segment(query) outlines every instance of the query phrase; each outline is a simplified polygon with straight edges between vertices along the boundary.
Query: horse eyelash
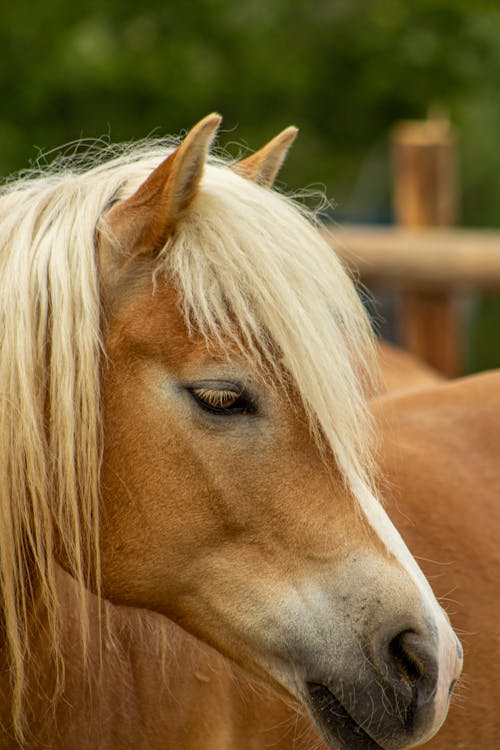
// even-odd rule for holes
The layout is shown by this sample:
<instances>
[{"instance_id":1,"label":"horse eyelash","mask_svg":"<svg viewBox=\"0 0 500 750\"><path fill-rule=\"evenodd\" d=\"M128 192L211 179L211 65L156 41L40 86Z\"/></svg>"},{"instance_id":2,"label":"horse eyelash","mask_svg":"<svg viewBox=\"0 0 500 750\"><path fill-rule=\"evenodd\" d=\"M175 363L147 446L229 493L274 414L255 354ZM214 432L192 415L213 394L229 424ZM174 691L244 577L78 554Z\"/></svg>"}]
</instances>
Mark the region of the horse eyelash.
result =
<instances>
[{"instance_id":1,"label":"horse eyelash","mask_svg":"<svg viewBox=\"0 0 500 750\"><path fill-rule=\"evenodd\" d=\"M241 392L237 392L232 390L214 390L202 388L194 388L193 393L200 399L213 408L230 408L237 400L241 396Z\"/></svg>"}]
</instances>

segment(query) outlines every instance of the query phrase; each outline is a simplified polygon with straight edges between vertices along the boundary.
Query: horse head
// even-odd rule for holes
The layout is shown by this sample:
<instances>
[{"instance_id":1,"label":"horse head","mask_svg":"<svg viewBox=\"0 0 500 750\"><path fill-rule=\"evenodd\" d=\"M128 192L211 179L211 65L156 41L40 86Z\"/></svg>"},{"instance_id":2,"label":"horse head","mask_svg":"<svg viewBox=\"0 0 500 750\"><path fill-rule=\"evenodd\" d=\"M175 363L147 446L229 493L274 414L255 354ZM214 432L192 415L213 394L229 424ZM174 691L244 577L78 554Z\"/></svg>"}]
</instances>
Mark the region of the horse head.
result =
<instances>
[{"instance_id":1,"label":"horse head","mask_svg":"<svg viewBox=\"0 0 500 750\"><path fill-rule=\"evenodd\" d=\"M221 120L216 114L203 119L164 160L137 170L134 178L118 184L97 228L104 351L101 378L104 446L102 459L99 546L102 593L112 601L162 612L257 675L276 683L307 705L330 747L403 749L428 740L444 720L451 691L461 669L461 649L447 618L374 493L369 448L370 423L362 390L370 365L370 328L352 285L314 225L295 204L270 188L296 132L290 127L253 156L230 167L216 161L207 165L208 152Z\"/></svg>"}]
</instances>

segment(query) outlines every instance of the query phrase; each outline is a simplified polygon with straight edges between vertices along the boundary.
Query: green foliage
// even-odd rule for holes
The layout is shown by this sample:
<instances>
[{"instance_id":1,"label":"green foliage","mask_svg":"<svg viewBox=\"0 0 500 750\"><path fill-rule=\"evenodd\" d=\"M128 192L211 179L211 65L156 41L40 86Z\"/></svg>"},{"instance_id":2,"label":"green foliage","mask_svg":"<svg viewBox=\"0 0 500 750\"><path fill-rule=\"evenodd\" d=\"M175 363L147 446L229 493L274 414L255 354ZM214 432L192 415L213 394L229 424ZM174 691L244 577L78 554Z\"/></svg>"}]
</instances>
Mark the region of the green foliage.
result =
<instances>
[{"instance_id":1,"label":"green foliage","mask_svg":"<svg viewBox=\"0 0 500 750\"><path fill-rule=\"evenodd\" d=\"M296 187L320 181L337 203L337 218L390 218L390 184L387 133L398 119L425 116L429 106L437 105L448 112L459 133L462 162L463 221L469 224L497 226L499 215L500 148L497 142L500 123L500 6L496 0L418 0L412 3L399 0L166 0L112 0L77 3L64 0L4 2L0 26L2 110L0 116L0 175L28 166L41 152L80 138L105 136L118 141L180 132L214 109L225 115L221 143L242 142L254 149L290 122L299 126L302 134L282 175L285 181Z\"/></svg>"},{"instance_id":2,"label":"green foliage","mask_svg":"<svg viewBox=\"0 0 500 750\"><path fill-rule=\"evenodd\" d=\"M140 138L152 132L163 134L180 131L211 110L223 112L227 132L222 141L241 140L254 147L292 121L301 127L302 137L286 177L296 185L322 180L340 203L341 212L388 213L388 179L385 158L388 129L396 119L423 116L434 101L449 110L463 138L465 215L468 222L496 222L496 173L500 158L492 155L500 112L495 86L500 74L500 10L495 2L460 0L420 0L415 4L391 0L237 0L148 0L140 6L130 0L78 3L54 0L39 3L22 1L4 6L0 35L3 62L0 73L4 104L0 121L0 170L4 173L25 166L38 152L78 138L108 135L114 140Z\"/></svg>"}]
</instances>

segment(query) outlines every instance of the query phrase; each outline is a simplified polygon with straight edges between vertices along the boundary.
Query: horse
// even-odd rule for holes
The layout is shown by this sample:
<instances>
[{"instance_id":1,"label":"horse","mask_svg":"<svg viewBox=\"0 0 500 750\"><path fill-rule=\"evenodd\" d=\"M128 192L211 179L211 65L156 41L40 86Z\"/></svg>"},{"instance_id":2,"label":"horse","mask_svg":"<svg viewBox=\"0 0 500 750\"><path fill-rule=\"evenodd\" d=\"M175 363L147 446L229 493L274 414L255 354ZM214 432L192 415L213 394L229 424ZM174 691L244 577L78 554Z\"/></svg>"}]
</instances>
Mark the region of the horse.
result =
<instances>
[{"instance_id":1,"label":"horse","mask_svg":"<svg viewBox=\"0 0 500 750\"><path fill-rule=\"evenodd\" d=\"M423 574L379 502L372 445L373 423L367 403L373 365L372 329L352 283L319 232L313 216L271 187L297 130L288 128L254 154L233 164L208 156L221 119L209 114L178 145L145 144L84 163L61 160L53 169L22 176L5 184L0 199L0 269L2 329L0 367L0 421L4 450L0 453L1 729L4 747L169 747L159 736L160 718L148 719L139 737L126 736L130 716L144 711L134 700L154 690L146 676L165 665L165 693L181 710L203 693L175 662L175 628L192 635L305 707L329 748L401 750L429 740L442 725L462 666L462 647ZM148 623L122 630L106 604L152 612L173 624L159 629L157 664L136 661L126 642L148 642ZM241 716L219 727L216 744L199 728L178 747L256 747ZM233 685L218 686L234 713L242 710ZM68 651L81 653L81 673L67 674ZM84 709L87 702L100 706L95 736ZM61 574L74 582L70 598L61 595ZM176 721L170 710L167 737L176 735ZM73 687L85 681L88 696ZM204 685L204 670L193 678Z\"/></svg>"},{"instance_id":2,"label":"horse","mask_svg":"<svg viewBox=\"0 0 500 750\"><path fill-rule=\"evenodd\" d=\"M500 739L496 691L492 685L490 665L500 650L497 628L497 584L495 572L498 568L497 531L500 521L497 501L500 483L497 458L500 433L497 425L495 440L493 429L499 412L500 374L488 374L377 398L372 404L380 439L380 455L385 475L385 507L420 559L438 594L452 606L451 619L465 639L466 657L462 694L452 704L445 725L426 746L431 750L495 748ZM105 648L103 672L109 682L89 689L80 653L72 648L79 624L66 617L63 641L70 685L66 686L64 703L58 707L58 727L68 725L65 735L68 747L78 747L78 737L85 736L87 747L113 747L119 750L140 745L147 736L147 746L167 750L175 748L272 748L276 750L324 750L304 709L262 684L254 683L229 660L162 617L105 603L114 640ZM59 589L66 614L75 610L76 586L70 575L59 571ZM490 480L479 484L486 465ZM90 606L97 610L96 597L89 595ZM116 706L127 705L125 716ZM474 517L470 514L471 497L474 503ZM78 710L67 711L67 705L78 706ZM150 667L161 662L165 669ZM474 422L474 440L469 433ZM96 679L96 669L89 674Z\"/></svg>"}]
</instances>

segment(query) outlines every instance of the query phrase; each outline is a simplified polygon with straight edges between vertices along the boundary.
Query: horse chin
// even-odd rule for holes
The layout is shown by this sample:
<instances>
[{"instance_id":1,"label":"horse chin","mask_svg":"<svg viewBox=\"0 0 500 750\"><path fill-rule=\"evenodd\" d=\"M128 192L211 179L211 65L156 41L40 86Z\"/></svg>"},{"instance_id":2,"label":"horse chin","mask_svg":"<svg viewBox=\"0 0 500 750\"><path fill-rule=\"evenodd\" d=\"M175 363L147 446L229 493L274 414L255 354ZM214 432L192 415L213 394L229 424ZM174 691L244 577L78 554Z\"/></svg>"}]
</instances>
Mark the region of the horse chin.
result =
<instances>
[{"instance_id":1,"label":"horse chin","mask_svg":"<svg viewBox=\"0 0 500 750\"><path fill-rule=\"evenodd\" d=\"M311 682L306 683L307 691L306 704L312 716L319 728L328 747L334 750L384 750L384 746L377 743L355 720L336 696L324 685Z\"/></svg>"}]
</instances>

